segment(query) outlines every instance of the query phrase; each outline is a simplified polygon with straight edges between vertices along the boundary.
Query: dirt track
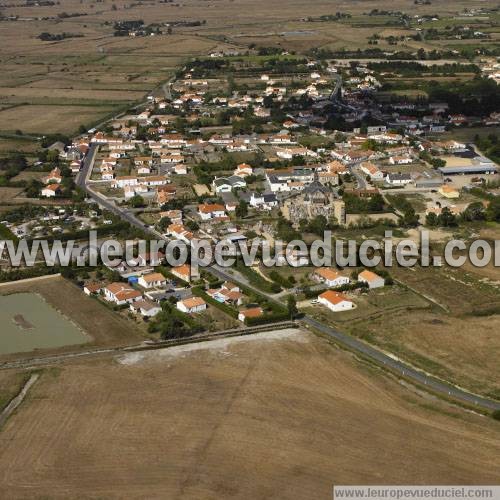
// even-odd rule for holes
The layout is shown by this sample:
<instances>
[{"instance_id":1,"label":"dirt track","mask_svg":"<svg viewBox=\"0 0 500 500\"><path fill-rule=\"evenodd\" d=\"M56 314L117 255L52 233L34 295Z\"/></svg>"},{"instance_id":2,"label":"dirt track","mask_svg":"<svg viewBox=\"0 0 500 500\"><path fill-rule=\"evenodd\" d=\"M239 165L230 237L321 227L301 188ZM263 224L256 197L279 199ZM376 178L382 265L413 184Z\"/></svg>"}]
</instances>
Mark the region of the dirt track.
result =
<instances>
[{"instance_id":1,"label":"dirt track","mask_svg":"<svg viewBox=\"0 0 500 500\"><path fill-rule=\"evenodd\" d=\"M413 394L308 333L265 341L266 333L257 338L232 339L149 353L65 367L61 371L44 373L15 415L9 420L0 435L0 497L9 499L42 496L53 498L256 498L331 498L332 483L485 484L497 482L500 462L500 426L491 419L470 415Z\"/></svg>"}]
</instances>

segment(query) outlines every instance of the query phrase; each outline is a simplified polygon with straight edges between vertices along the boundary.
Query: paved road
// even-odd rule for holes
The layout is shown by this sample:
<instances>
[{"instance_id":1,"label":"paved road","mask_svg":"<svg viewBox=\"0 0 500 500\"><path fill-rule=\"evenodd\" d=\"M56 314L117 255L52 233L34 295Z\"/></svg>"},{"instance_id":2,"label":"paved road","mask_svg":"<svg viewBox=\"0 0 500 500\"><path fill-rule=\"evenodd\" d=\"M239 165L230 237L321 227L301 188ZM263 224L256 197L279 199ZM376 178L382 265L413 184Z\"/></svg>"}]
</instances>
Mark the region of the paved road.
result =
<instances>
[{"instance_id":1,"label":"paved road","mask_svg":"<svg viewBox=\"0 0 500 500\"><path fill-rule=\"evenodd\" d=\"M98 149L98 145L92 144L87 155L86 156L82 168L77 176L76 181L77 186L86 191L87 195L102 207L108 210L128 222L132 225L146 231L147 226L138 219L132 213L125 209L116 205L115 203L109 200L103 195L93 190L88 182L90 178ZM155 236L160 235L155 230Z\"/></svg>"},{"instance_id":2,"label":"paved road","mask_svg":"<svg viewBox=\"0 0 500 500\"><path fill-rule=\"evenodd\" d=\"M363 190L367 189L368 188L368 184L365 178L363 173L359 170L360 168L360 163L362 162L359 162L354 165L350 166L350 171L355 178L356 178L357 184L358 189Z\"/></svg>"},{"instance_id":3,"label":"paved road","mask_svg":"<svg viewBox=\"0 0 500 500\"><path fill-rule=\"evenodd\" d=\"M500 410L500 402L488 399L468 392L416 369L399 360L394 358L375 348L349 335L345 334L310 317L306 316L302 321L312 327L331 337L341 345L386 368L402 376L412 382L425 387L429 389L429 391L464 404L482 409L491 410Z\"/></svg>"},{"instance_id":4,"label":"paved road","mask_svg":"<svg viewBox=\"0 0 500 500\"><path fill-rule=\"evenodd\" d=\"M330 95L330 100L335 101L333 100L341 99L342 95L341 96L342 82L342 77L340 74L336 74L335 73L334 78L336 81L334 89Z\"/></svg>"},{"instance_id":5,"label":"paved road","mask_svg":"<svg viewBox=\"0 0 500 500\"><path fill-rule=\"evenodd\" d=\"M175 75L162 85L162 87L165 97L168 101L172 101L173 99L171 89L171 87L175 79Z\"/></svg>"},{"instance_id":6,"label":"paved road","mask_svg":"<svg viewBox=\"0 0 500 500\"><path fill-rule=\"evenodd\" d=\"M473 394L414 368L409 365L358 339L324 324L309 316L305 316L302 320L304 324L317 330L329 336L342 346L382 367L389 369L397 375L413 383L427 388L431 392L459 403L489 411L500 410L500 402ZM131 224L159 238L166 239L161 234L145 225L125 209L110 202L102 195L93 191L87 183L95 159L96 147L92 145L77 180L77 184L86 190L87 194L101 206L106 208ZM248 281L232 272L215 265L206 269L219 278L241 284L270 299L282 305L273 295L267 294L251 285Z\"/></svg>"}]
</instances>

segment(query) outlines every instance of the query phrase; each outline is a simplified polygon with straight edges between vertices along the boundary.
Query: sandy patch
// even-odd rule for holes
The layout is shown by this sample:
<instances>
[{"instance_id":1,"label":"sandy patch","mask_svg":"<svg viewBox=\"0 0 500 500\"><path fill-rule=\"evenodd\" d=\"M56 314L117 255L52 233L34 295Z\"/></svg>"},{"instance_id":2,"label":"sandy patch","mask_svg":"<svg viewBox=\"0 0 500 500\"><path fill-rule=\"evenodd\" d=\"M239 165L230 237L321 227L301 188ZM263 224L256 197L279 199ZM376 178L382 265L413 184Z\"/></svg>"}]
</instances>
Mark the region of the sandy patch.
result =
<instances>
[{"instance_id":1,"label":"sandy patch","mask_svg":"<svg viewBox=\"0 0 500 500\"><path fill-rule=\"evenodd\" d=\"M226 356L234 354L231 350L235 345L258 342L265 342L280 341L285 339L297 342L308 342L307 332L297 329L284 329L276 331L266 332L245 336L219 339L206 342L202 342L149 351L130 353L117 357L118 364L127 365L133 365L152 362L160 362L177 358L183 358L197 352L209 352L221 356Z\"/></svg>"}]
</instances>

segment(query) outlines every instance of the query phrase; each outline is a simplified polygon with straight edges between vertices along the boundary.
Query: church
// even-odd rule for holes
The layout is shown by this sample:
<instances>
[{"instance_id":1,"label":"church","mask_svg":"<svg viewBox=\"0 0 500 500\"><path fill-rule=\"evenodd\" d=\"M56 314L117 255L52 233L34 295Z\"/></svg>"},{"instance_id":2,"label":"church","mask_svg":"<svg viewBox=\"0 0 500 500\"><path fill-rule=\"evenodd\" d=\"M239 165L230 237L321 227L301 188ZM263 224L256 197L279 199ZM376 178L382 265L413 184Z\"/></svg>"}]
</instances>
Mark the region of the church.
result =
<instances>
[{"instance_id":1,"label":"church","mask_svg":"<svg viewBox=\"0 0 500 500\"><path fill-rule=\"evenodd\" d=\"M302 219L310 220L319 215L323 215L329 220L334 219L340 225L345 225L346 221L346 216L345 203L340 197L337 191L321 183L318 179L316 174L314 180L300 192L292 195L284 201L283 210L285 218L297 224Z\"/></svg>"}]
</instances>

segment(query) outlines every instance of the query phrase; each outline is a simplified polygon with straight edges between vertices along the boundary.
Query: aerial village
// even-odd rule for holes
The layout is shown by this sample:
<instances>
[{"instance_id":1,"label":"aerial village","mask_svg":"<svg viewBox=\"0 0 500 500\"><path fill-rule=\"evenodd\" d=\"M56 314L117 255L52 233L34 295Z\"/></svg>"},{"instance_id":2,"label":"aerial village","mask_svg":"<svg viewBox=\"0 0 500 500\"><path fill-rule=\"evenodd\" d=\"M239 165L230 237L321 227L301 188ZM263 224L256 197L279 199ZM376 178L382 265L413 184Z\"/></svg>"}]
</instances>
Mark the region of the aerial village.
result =
<instances>
[{"instance_id":1,"label":"aerial village","mask_svg":"<svg viewBox=\"0 0 500 500\"><path fill-rule=\"evenodd\" d=\"M499 125L500 112L474 117L452 112L448 103L377 99L380 74L364 64L339 65L311 60L299 63L292 61L263 73L258 68L234 66L235 77L224 78L228 64L213 57L191 61L165 91L150 94L146 103L74 139L71 145L55 144L48 148L59 156L63 166L54 167L44 178L38 195L58 205L68 188L67 176L83 178L85 185L101 200L138 219L146 232L189 243L195 237L214 243L225 240L248 244L257 237L273 245L275 240L320 237L327 228L340 238L348 234L361 239L365 230L376 226L411 229L420 224L435 228L457 225L476 203L484 212L488 203L477 193L499 194L498 166L472 143L453 139L454 132L479 121L484 125ZM195 321L222 326L249 325L290 317L273 299L295 294L299 306L322 308L336 314L356 307L356 297L393 283L386 272L362 269L313 268L297 253L295 269L264 269L258 257L251 268L238 265L227 273L248 284L248 290L203 271L194 276L189 265L171 268L165 265L163 255L138 255L137 267L122 263L107 274L92 274L81 283L84 292L142 321L150 321L167 307L182 317L205 318ZM64 222L78 223L78 229L113 227L120 223L117 215L94 204L89 211L61 207L43 216L64 234ZM47 225L29 224L22 220L5 222L18 236L47 234ZM255 287L264 292L264 296L251 292Z\"/></svg>"}]
</instances>

